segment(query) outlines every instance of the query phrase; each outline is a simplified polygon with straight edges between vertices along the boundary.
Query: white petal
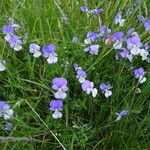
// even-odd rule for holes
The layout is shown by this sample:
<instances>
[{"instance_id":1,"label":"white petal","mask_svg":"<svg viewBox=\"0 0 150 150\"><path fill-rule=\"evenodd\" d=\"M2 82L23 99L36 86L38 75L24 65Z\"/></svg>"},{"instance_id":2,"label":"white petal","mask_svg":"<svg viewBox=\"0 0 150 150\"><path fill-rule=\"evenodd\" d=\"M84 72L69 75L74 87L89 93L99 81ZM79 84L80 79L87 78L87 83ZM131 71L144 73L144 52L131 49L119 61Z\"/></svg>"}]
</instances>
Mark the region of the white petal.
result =
<instances>
[{"instance_id":1,"label":"white petal","mask_svg":"<svg viewBox=\"0 0 150 150\"><path fill-rule=\"evenodd\" d=\"M92 82L90 82L90 87L93 88L94 87L94 83Z\"/></svg>"},{"instance_id":2,"label":"white petal","mask_svg":"<svg viewBox=\"0 0 150 150\"><path fill-rule=\"evenodd\" d=\"M92 90L92 96L95 97L96 97L97 93L97 89L95 88L93 89Z\"/></svg>"},{"instance_id":3,"label":"white petal","mask_svg":"<svg viewBox=\"0 0 150 150\"><path fill-rule=\"evenodd\" d=\"M140 76L140 77L138 82L142 84L142 83L146 82L146 77Z\"/></svg>"},{"instance_id":4,"label":"white petal","mask_svg":"<svg viewBox=\"0 0 150 150\"><path fill-rule=\"evenodd\" d=\"M5 41L9 41L9 40L11 36L8 34L4 37Z\"/></svg>"},{"instance_id":5,"label":"white petal","mask_svg":"<svg viewBox=\"0 0 150 150\"><path fill-rule=\"evenodd\" d=\"M122 42L115 42L113 45L114 50L115 49L119 49L122 48Z\"/></svg>"},{"instance_id":6,"label":"white petal","mask_svg":"<svg viewBox=\"0 0 150 150\"><path fill-rule=\"evenodd\" d=\"M120 120L122 116L119 115L116 119L115 122Z\"/></svg>"},{"instance_id":7,"label":"white petal","mask_svg":"<svg viewBox=\"0 0 150 150\"><path fill-rule=\"evenodd\" d=\"M57 110L52 114L52 116L54 119L58 119L62 117L62 113Z\"/></svg>"},{"instance_id":8,"label":"white petal","mask_svg":"<svg viewBox=\"0 0 150 150\"><path fill-rule=\"evenodd\" d=\"M131 52L132 55L139 55L141 51L141 49L137 47L133 47L135 48L132 48L130 52Z\"/></svg>"},{"instance_id":9,"label":"white petal","mask_svg":"<svg viewBox=\"0 0 150 150\"><path fill-rule=\"evenodd\" d=\"M15 112L11 109L7 110L5 110L4 114L4 118L5 120L9 119L13 116L13 112Z\"/></svg>"},{"instance_id":10,"label":"white petal","mask_svg":"<svg viewBox=\"0 0 150 150\"><path fill-rule=\"evenodd\" d=\"M22 48L22 46L17 44L15 44L14 50L16 51L20 51Z\"/></svg>"},{"instance_id":11,"label":"white petal","mask_svg":"<svg viewBox=\"0 0 150 150\"><path fill-rule=\"evenodd\" d=\"M47 60L48 63L51 64L56 63L58 60L58 58L54 56L53 57L49 57Z\"/></svg>"},{"instance_id":12,"label":"white petal","mask_svg":"<svg viewBox=\"0 0 150 150\"><path fill-rule=\"evenodd\" d=\"M134 55L130 54L126 57L130 60L128 61L132 61L133 60L133 56Z\"/></svg>"},{"instance_id":13,"label":"white petal","mask_svg":"<svg viewBox=\"0 0 150 150\"><path fill-rule=\"evenodd\" d=\"M125 19L121 19L119 22L119 26L121 27L124 26L125 22Z\"/></svg>"},{"instance_id":14,"label":"white petal","mask_svg":"<svg viewBox=\"0 0 150 150\"><path fill-rule=\"evenodd\" d=\"M81 77L79 79L80 84L81 82L82 84L85 80L85 78Z\"/></svg>"},{"instance_id":15,"label":"white petal","mask_svg":"<svg viewBox=\"0 0 150 150\"><path fill-rule=\"evenodd\" d=\"M65 99L67 95L65 92L61 91L58 91L54 94L56 99Z\"/></svg>"},{"instance_id":16,"label":"white petal","mask_svg":"<svg viewBox=\"0 0 150 150\"><path fill-rule=\"evenodd\" d=\"M108 90L105 90L105 97L108 97L112 95L112 92Z\"/></svg>"},{"instance_id":17,"label":"white petal","mask_svg":"<svg viewBox=\"0 0 150 150\"><path fill-rule=\"evenodd\" d=\"M90 94L91 90L89 87L86 92L88 94Z\"/></svg>"},{"instance_id":18,"label":"white petal","mask_svg":"<svg viewBox=\"0 0 150 150\"><path fill-rule=\"evenodd\" d=\"M86 44L91 44L91 40L89 39L85 39L84 42Z\"/></svg>"},{"instance_id":19,"label":"white petal","mask_svg":"<svg viewBox=\"0 0 150 150\"><path fill-rule=\"evenodd\" d=\"M32 55L36 58L38 57L41 56L42 53L39 51L34 51L36 52Z\"/></svg>"},{"instance_id":20,"label":"white petal","mask_svg":"<svg viewBox=\"0 0 150 150\"><path fill-rule=\"evenodd\" d=\"M6 68L3 64L0 64L0 71L4 71Z\"/></svg>"},{"instance_id":21,"label":"white petal","mask_svg":"<svg viewBox=\"0 0 150 150\"><path fill-rule=\"evenodd\" d=\"M141 49L140 54L142 58L142 60L147 60L148 58L149 52L143 49Z\"/></svg>"}]
</instances>

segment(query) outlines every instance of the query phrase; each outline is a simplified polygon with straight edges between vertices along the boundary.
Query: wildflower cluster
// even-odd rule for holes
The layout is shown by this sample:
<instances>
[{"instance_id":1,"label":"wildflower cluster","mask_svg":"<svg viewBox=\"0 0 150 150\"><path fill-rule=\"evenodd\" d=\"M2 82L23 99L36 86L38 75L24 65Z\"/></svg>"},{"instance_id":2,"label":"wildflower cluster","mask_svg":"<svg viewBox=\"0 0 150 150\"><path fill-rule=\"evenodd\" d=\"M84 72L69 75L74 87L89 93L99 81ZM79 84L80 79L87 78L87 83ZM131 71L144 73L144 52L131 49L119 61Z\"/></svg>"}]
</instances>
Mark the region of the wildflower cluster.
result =
<instances>
[{"instance_id":1,"label":"wildflower cluster","mask_svg":"<svg viewBox=\"0 0 150 150\"><path fill-rule=\"evenodd\" d=\"M10 105L9 105L3 101L0 101L0 117L3 117L3 119L8 120L13 117L13 113L14 113L13 109L11 109ZM6 131L10 131L12 127L12 123L10 122L6 122L4 130Z\"/></svg>"},{"instance_id":2,"label":"wildflower cluster","mask_svg":"<svg viewBox=\"0 0 150 150\"><path fill-rule=\"evenodd\" d=\"M94 83L89 81L90 80L86 80L87 75L85 71L83 70L82 69L82 68L77 65L79 64L74 64L74 68L76 72L77 76L76 74L76 77L79 81L81 84L82 90L86 92L88 94L92 93L92 96L95 97L96 97L97 93L97 89L95 88L94 87Z\"/></svg>"},{"instance_id":3,"label":"wildflower cluster","mask_svg":"<svg viewBox=\"0 0 150 150\"><path fill-rule=\"evenodd\" d=\"M8 25L4 25L2 28L2 31L5 35L4 39L9 43L10 47L16 51L18 51L22 50L22 46L23 42L22 41L22 37L16 35L15 32L15 31L19 30L20 26L13 21L15 20L11 20Z\"/></svg>"},{"instance_id":4,"label":"wildflower cluster","mask_svg":"<svg viewBox=\"0 0 150 150\"><path fill-rule=\"evenodd\" d=\"M62 106L63 108L63 102L62 100L66 98L67 94L66 93L68 90L67 84L67 80L66 79L61 77L62 78L55 78L52 80L52 84L51 88L55 91L57 92L54 93L54 97L57 99L51 101L49 105L50 105L50 110L55 112L53 113L52 117L55 119L57 119L62 117L62 113L58 111L62 111L63 110Z\"/></svg>"},{"instance_id":5,"label":"wildflower cluster","mask_svg":"<svg viewBox=\"0 0 150 150\"><path fill-rule=\"evenodd\" d=\"M41 56L41 55L45 58L46 58L48 63L51 64L56 63L58 61L58 57L57 57L58 55L55 51L56 48L55 45L51 44L47 45L42 47L42 51L39 49L41 48L38 44L32 43L31 43L29 47L29 50L32 55L33 53L33 57L34 57L36 58Z\"/></svg>"}]
</instances>

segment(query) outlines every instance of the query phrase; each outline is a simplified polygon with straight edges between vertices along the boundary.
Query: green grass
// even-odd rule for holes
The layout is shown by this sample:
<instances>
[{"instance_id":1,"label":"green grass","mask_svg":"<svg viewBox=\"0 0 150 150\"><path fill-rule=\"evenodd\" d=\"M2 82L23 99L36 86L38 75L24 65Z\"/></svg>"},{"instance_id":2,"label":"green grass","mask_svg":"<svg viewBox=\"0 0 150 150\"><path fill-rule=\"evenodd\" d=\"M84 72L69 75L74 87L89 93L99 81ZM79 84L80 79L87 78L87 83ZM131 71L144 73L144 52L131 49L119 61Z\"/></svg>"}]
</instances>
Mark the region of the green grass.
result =
<instances>
[{"instance_id":1,"label":"green grass","mask_svg":"<svg viewBox=\"0 0 150 150\"><path fill-rule=\"evenodd\" d=\"M23 36L26 31L28 34L28 43L23 45L23 51L16 52L9 48L9 45L2 40L4 36L0 31L0 59L7 60L7 70L0 74L0 99L5 101L13 107L14 111L14 116L11 120L14 124L12 132L7 132L3 131L4 120L0 117L0 150L59 150L63 149L62 144L68 150L150 150L150 102L150 94L149 90L150 84L150 65L137 60L131 63L125 60L121 62L116 61L114 51L111 44L105 48L103 42L99 43L101 49L98 56L93 56L83 51L82 43L88 31L98 32L100 24L109 26L113 32L118 31L122 31L126 32L129 28L134 27L141 37L143 42L150 44L149 33L143 30L142 24L137 21L136 16L139 13L150 18L150 4L149 0L142 0L138 7L134 9L131 15L125 17L124 15L129 7L133 7L134 0L91 0L79 1L79 3L75 0L1 0L0 11L0 28L6 23L6 16L14 18L21 27L18 35ZM63 118L59 120L55 120L51 117L52 113L48 110L49 106L49 102L53 99L53 93L50 89L52 78L63 76L68 80L69 91L67 99L64 102ZM73 63L77 62L82 68L88 72L88 79L94 82L97 88L101 82L105 82L110 83L113 87L113 94L111 98L107 99L101 94L100 89L98 95L95 99L81 91L80 85L75 78L75 73L73 69ZM48 65L45 59L41 57L36 59L29 54L29 44L33 42L41 45L45 45L52 43L58 46L57 50L59 57L58 64ZM132 66L143 67L147 70L147 82L139 86L142 90L142 94L135 94L135 90L138 85L131 70L128 69ZM80 11L80 7L86 3L90 9L99 8L104 8L106 11L99 17L85 14ZM124 27L116 27L113 22L114 16L118 10L122 11L124 18L127 18ZM123 109L129 109L129 114L116 123L114 121L116 117L115 113ZM69 18L69 23L65 25L60 18L65 15ZM79 37L79 43L73 45L71 41L73 36ZM68 70L68 74L65 73L64 66L69 61Z\"/></svg>"}]
</instances>

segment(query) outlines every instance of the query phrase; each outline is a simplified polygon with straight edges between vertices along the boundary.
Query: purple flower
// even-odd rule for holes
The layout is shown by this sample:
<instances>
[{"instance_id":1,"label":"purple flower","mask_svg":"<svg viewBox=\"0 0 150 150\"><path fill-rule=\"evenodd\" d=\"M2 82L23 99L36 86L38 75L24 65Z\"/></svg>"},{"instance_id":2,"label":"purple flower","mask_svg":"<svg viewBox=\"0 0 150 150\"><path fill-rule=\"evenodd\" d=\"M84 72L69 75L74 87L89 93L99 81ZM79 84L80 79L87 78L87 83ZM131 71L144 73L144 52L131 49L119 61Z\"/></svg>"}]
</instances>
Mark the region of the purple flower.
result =
<instances>
[{"instance_id":1,"label":"purple flower","mask_svg":"<svg viewBox=\"0 0 150 150\"><path fill-rule=\"evenodd\" d=\"M146 74L146 73L143 68L137 68L139 69L135 69L134 72L135 78L136 78L140 79L137 81L142 84L143 83L146 81L146 77L143 76Z\"/></svg>"},{"instance_id":2,"label":"purple flower","mask_svg":"<svg viewBox=\"0 0 150 150\"><path fill-rule=\"evenodd\" d=\"M62 106L63 108L63 102L60 100L52 100L49 105L50 105L50 108L48 108L52 111L54 111L53 115L51 116L55 119L58 119L62 117L62 113L58 111L62 111L63 110Z\"/></svg>"},{"instance_id":3,"label":"purple flower","mask_svg":"<svg viewBox=\"0 0 150 150\"><path fill-rule=\"evenodd\" d=\"M6 61L4 60L0 60L0 72L4 71L6 68Z\"/></svg>"},{"instance_id":4,"label":"purple flower","mask_svg":"<svg viewBox=\"0 0 150 150\"><path fill-rule=\"evenodd\" d=\"M100 89L104 92L102 92L105 96L106 98L112 95L112 92L109 90L112 89L112 86L109 85L104 83L101 83L100 85Z\"/></svg>"},{"instance_id":5,"label":"purple flower","mask_svg":"<svg viewBox=\"0 0 150 150\"><path fill-rule=\"evenodd\" d=\"M83 6L80 8L82 12L88 12L88 10L87 6L83 5L85 6Z\"/></svg>"},{"instance_id":6,"label":"purple flower","mask_svg":"<svg viewBox=\"0 0 150 150\"><path fill-rule=\"evenodd\" d=\"M106 26L101 26L100 28L100 32L99 37L102 37L106 34L107 35L111 33L111 29L110 29Z\"/></svg>"},{"instance_id":7,"label":"purple flower","mask_svg":"<svg viewBox=\"0 0 150 150\"><path fill-rule=\"evenodd\" d=\"M100 89L103 90L108 90L112 89L112 85L111 87L110 85L103 83L100 84Z\"/></svg>"},{"instance_id":8,"label":"purple flower","mask_svg":"<svg viewBox=\"0 0 150 150\"><path fill-rule=\"evenodd\" d=\"M123 39L124 33L122 32L115 32L113 37L112 40L113 42L117 42L122 40Z\"/></svg>"},{"instance_id":9,"label":"purple flower","mask_svg":"<svg viewBox=\"0 0 150 150\"><path fill-rule=\"evenodd\" d=\"M97 33L93 32L88 32L87 34L87 38L91 40L92 41L96 41L99 37Z\"/></svg>"},{"instance_id":10,"label":"purple flower","mask_svg":"<svg viewBox=\"0 0 150 150\"><path fill-rule=\"evenodd\" d=\"M127 35L131 35L134 31L134 28L130 28L127 32Z\"/></svg>"},{"instance_id":11,"label":"purple flower","mask_svg":"<svg viewBox=\"0 0 150 150\"><path fill-rule=\"evenodd\" d=\"M91 14L95 14L96 15L101 13L104 12L104 9L94 9L90 11Z\"/></svg>"},{"instance_id":12,"label":"purple flower","mask_svg":"<svg viewBox=\"0 0 150 150\"><path fill-rule=\"evenodd\" d=\"M124 116L128 114L128 110L123 110L119 113L116 113L117 117L118 116L116 120L115 121L115 122L118 121Z\"/></svg>"},{"instance_id":13,"label":"purple flower","mask_svg":"<svg viewBox=\"0 0 150 150\"><path fill-rule=\"evenodd\" d=\"M2 32L7 35L4 37L5 41L9 41L10 37L14 34L14 30L12 26L8 25L4 25L2 28Z\"/></svg>"},{"instance_id":14,"label":"purple flower","mask_svg":"<svg viewBox=\"0 0 150 150\"><path fill-rule=\"evenodd\" d=\"M62 106L63 108L63 104L62 100L52 100L49 105L50 105L50 108L49 108L51 111L60 110L60 111L63 110Z\"/></svg>"},{"instance_id":15,"label":"purple flower","mask_svg":"<svg viewBox=\"0 0 150 150\"><path fill-rule=\"evenodd\" d=\"M138 47L138 48L142 46L141 40L139 36L137 35L132 37L131 37L126 40L128 50L129 49L130 50L136 47Z\"/></svg>"},{"instance_id":16,"label":"purple flower","mask_svg":"<svg viewBox=\"0 0 150 150\"><path fill-rule=\"evenodd\" d=\"M6 120L11 118L13 115L13 111L10 107L9 105L2 101L0 101L0 117L2 117Z\"/></svg>"},{"instance_id":17,"label":"purple flower","mask_svg":"<svg viewBox=\"0 0 150 150\"><path fill-rule=\"evenodd\" d=\"M138 20L143 22L144 23L145 22L145 18L141 15L137 15Z\"/></svg>"},{"instance_id":18,"label":"purple flower","mask_svg":"<svg viewBox=\"0 0 150 150\"><path fill-rule=\"evenodd\" d=\"M50 64L56 63L58 60L58 56L57 58L58 55L55 51L56 47L54 46L56 45L50 44L46 46L44 46L42 47L43 55L43 57L47 58L47 62Z\"/></svg>"},{"instance_id":19,"label":"purple flower","mask_svg":"<svg viewBox=\"0 0 150 150\"><path fill-rule=\"evenodd\" d=\"M144 27L146 31L150 30L150 20L146 19L141 15L137 15L137 19L138 17L139 21L142 21L144 25Z\"/></svg>"},{"instance_id":20,"label":"purple flower","mask_svg":"<svg viewBox=\"0 0 150 150\"><path fill-rule=\"evenodd\" d=\"M7 131L11 131L12 129L13 124L10 122L6 122L4 130Z\"/></svg>"},{"instance_id":21,"label":"purple flower","mask_svg":"<svg viewBox=\"0 0 150 150\"><path fill-rule=\"evenodd\" d=\"M137 68L139 69L135 69L134 72L135 78L139 78L140 76L144 76L145 74L145 72L143 68Z\"/></svg>"},{"instance_id":22,"label":"purple flower","mask_svg":"<svg viewBox=\"0 0 150 150\"><path fill-rule=\"evenodd\" d=\"M11 37L10 37L8 42L9 42L11 48L12 48L16 51L20 51L22 48L23 47L19 44L22 44L21 37L15 35Z\"/></svg>"},{"instance_id":23,"label":"purple flower","mask_svg":"<svg viewBox=\"0 0 150 150\"><path fill-rule=\"evenodd\" d=\"M37 58L37 57L41 56L42 53L40 51L40 46L34 43L33 43L31 44L30 44L29 48L29 52L33 54L33 57Z\"/></svg>"},{"instance_id":24,"label":"purple flower","mask_svg":"<svg viewBox=\"0 0 150 150\"><path fill-rule=\"evenodd\" d=\"M128 58L130 61L129 54L129 53L127 49L123 48L121 49L122 51L121 52L117 52L116 54L116 58L118 61L118 56L121 56L123 58Z\"/></svg>"},{"instance_id":25,"label":"purple flower","mask_svg":"<svg viewBox=\"0 0 150 150\"><path fill-rule=\"evenodd\" d=\"M77 43L78 41L78 37L73 37L72 42L73 43Z\"/></svg>"},{"instance_id":26,"label":"purple flower","mask_svg":"<svg viewBox=\"0 0 150 150\"><path fill-rule=\"evenodd\" d=\"M118 12L115 16L114 23L115 21L115 25L120 24L118 25L123 26L125 22L125 19L122 19L121 12Z\"/></svg>"},{"instance_id":27,"label":"purple flower","mask_svg":"<svg viewBox=\"0 0 150 150\"><path fill-rule=\"evenodd\" d=\"M146 31L150 30L150 20L146 20L144 23L144 26Z\"/></svg>"},{"instance_id":28,"label":"purple flower","mask_svg":"<svg viewBox=\"0 0 150 150\"><path fill-rule=\"evenodd\" d=\"M79 67L78 64L74 63L73 67L75 70L76 71L77 71Z\"/></svg>"},{"instance_id":29,"label":"purple flower","mask_svg":"<svg viewBox=\"0 0 150 150\"><path fill-rule=\"evenodd\" d=\"M95 88L94 87L94 83L87 80L85 80L82 84L81 86L83 91L84 91L88 94L92 93L92 96L95 97L96 97L97 93L97 89Z\"/></svg>"},{"instance_id":30,"label":"purple flower","mask_svg":"<svg viewBox=\"0 0 150 150\"><path fill-rule=\"evenodd\" d=\"M83 51L88 52L89 50L90 54L94 55L98 55L99 47L99 45L95 44L97 45L92 45L83 49L85 50Z\"/></svg>"},{"instance_id":31,"label":"purple flower","mask_svg":"<svg viewBox=\"0 0 150 150\"><path fill-rule=\"evenodd\" d=\"M13 35L14 31L13 27L10 25L4 25L2 28L2 32L5 34Z\"/></svg>"},{"instance_id":32,"label":"purple flower","mask_svg":"<svg viewBox=\"0 0 150 150\"><path fill-rule=\"evenodd\" d=\"M85 79L87 76L86 72L81 69L77 70L77 73L76 78L79 79L79 82L82 83L86 80Z\"/></svg>"},{"instance_id":33,"label":"purple flower","mask_svg":"<svg viewBox=\"0 0 150 150\"><path fill-rule=\"evenodd\" d=\"M53 83L52 88L53 90L57 91L55 94L55 98L58 99L62 99L66 98L67 94L64 92L68 91L67 82L67 80L66 79L61 77L62 78L54 78L52 81L52 85Z\"/></svg>"},{"instance_id":34,"label":"purple flower","mask_svg":"<svg viewBox=\"0 0 150 150\"><path fill-rule=\"evenodd\" d=\"M122 47L122 41L121 40L123 39L124 33L122 32L115 32L113 36L112 41L116 43L113 44L113 48L116 49L121 49Z\"/></svg>"}]
</instances>

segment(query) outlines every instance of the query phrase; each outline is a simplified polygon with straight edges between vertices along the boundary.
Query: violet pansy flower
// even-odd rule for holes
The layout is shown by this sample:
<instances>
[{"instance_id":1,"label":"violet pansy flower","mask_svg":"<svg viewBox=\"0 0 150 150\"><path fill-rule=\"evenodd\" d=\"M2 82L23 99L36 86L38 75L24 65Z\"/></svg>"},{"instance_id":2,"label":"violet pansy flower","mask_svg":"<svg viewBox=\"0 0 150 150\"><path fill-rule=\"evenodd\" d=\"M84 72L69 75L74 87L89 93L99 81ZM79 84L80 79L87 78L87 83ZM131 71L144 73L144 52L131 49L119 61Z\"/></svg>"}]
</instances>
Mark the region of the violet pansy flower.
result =
<instances>
[{"instance_id":1,"label":"violet pansy flower","mask_svg":"<svg viewBox=\"0 0 150 150\"><path fill-rule=\"evenodd\" d=\"M63 108L63 104L62 100L53 100L49 103L50 107L49 110L54 111L53 115L51 116L55 119L58 119L62 117L62 113L61 112L59 112L63 110L62 106Z\"/></svg>"},{"instance_id":2,"label":"violet pansy flower","mask_svg":"<svg viewBox=\"0 0 150 150\"><path fill-rule=\"evenodd\" d=\"M115 25L119 24L120 27L124 26L125 20L126 19L122 19L121 12L118 12L115 16L114 23L115 21Z\"/></svg>"},{"instance_id":3,"label":"violet pansy flower","mask_svg":"<svg viewBox=\"0 0 150 150\"><path fill-rule=\"evenodd\" d=\"M84 48L85 53L86 52L90 52L90 54L94 55L98 55L99 47L99 45L97 43L96 45L92 45L88 47Z\"/></svg>"},{"instance_id":4,"label":"violet pansy flower","mask_svg":"<svg viewBox=\"0 0 150 150\"><path fill-rule=\"evenodd\" d=\"M141 15L137 15L137 19L138 17L139 21L142 21L144 25L145 30L148 31L150 30L150 20L145 18Z\"/></svg>"},{"instance_id":5,"label":"violet pansy flower","mask_svg":"<svg viewBox=\"0 0 150 150\"><path fill-rule=\"evenodd\" d=\"M88 10L87 6L83 5L85 6L83 6L79 9L83 12L88 12Z\"/></svg>"},{"instance_id":6,"label":"violet pansy flower","mask_svg":"<svg viewBox=\"0 0 150 150\"><path fill-rule=\"evenodd\" d=\"M76 70L74 71L82 70L81 66L80 68L78 64L74 63L73 68Z\"/></svg>"},{"instance_id":7,"label":"violet pansy flower","mask_svg":"<svg viewBox=\"0 0 150 150\"><path fill-rule=\"evenodd\" d=\"M139 36L136 32L134 33L133 31L132 35L135 35L131 37L126 40L127 48L129 51L130 49L130 53L135 56L138 55L140 55L141 51L141 48L139 48L143 45L142 44L141 40Z\"/></svg>"},{"instance_id":8,"label":"violet pansy flower","mask_svg":"<svg viewBox=\"0 0 150 150\"><path fill-rule=\"evenodd\" d=\"M130 28L127 32L127 35L130 35L135 31L134 28Z\"/></svg>"},{"instance_id":9,"label":"violet pansy flower","mask_svg":"<svg viewBox=\"0 0 150 150\"><path fill-rule=\"evenodd\" d=\"M14 30L12 26L10 25L5 25L2 27L2 31L5 35L4 39L6 40L4 41L9 41L10 38L13 34L14 36Z\"/></svg>"},{"instance_id":10,"label":"violet pansy flower","mask_svg":"<svg viewBox=\"0 0 150 150\"><path fill-rule=\"evenodd\" d=\"M21 43L22 45L21 37L15 35L10 37L8 42L9 42L11 48L12 48L16 51L20 51L22 48Z\"/></svg>"},{"instance_id":11,"label":"violet pansy flower","mask_svg":"<svg viewBox=\"0 0 150 150\"><path fill-rule=\"evenodd\" d=\"M4 60L0 60L0 72L4 71L6 68L6 61Z\"/></svg>"},{"instance_id":12,"label":"violet pansy flower","mask_svg":"<svg viewBox=\"0 0 150 150\"><path fill-rule=\"evenodd\" d=\"M42 54L40 50L40 46L34 43L31 43L29 47L29 52L33 54L33 57L37 58L38 57L42 55L40 54Z\"/></svg>"},{"instance_id":13,"label":"violet pansy flower","mask_svg":"<svg viewBox=\"0 0 150 150\"><path fill-rule=\"evenodd\" d=\"M94 32L91 32L91 31L87 33L87 39L84 40L84 43L87 44L91 44L91 42L93 42L98 41L96 40L100 37L99 34L98 34Z\"/></svg>"},{"instance_id":14,"label":"violet pansy flower","mask_svg":"<svg viewBox=\"0 0 150 150\"><path fill-rule=\"evenodd\" d=\"M145 22L145 18L141 15L137 15L138 20L144 23Z\"/></svg>"},{"instance_id":15,"label":"violet pansy flower","mask_svg":"<svg viewBox=\"0 0 150 150\"><path fill-rule=\"evenodd\" d=\"M97 33L93 32L91 32L91 31L87 33L87 39L89 39L94 42L95 41L99 38L99 35Z\"/></svg>"},{"instance_id":16,"label":"violet pansy flower","mask_svg":"<svg viewBox=\"0 0 150 150\"><path fill-rule=\"evenodd\" d=\"M115 32L112 39L113 42L121 41L123 39L124 33L122 32Z\"/></svg>"},{"instance_id":17,"label":"violet pansy flower","mask_svg":"<svg viewBox=\"0 0 150 150\"><path fill-rule=\"evenodd\" d=\"M123 110L120 112L115 114L118 116L115 121L115 122L119 121L122 117L128 114L128 110Z\"/></svg>"},{"instance_id":18,"label":"violet pansy flower","mask_svg":"<svg viewBox=\"0 0 150 150\"><path fill-rule=\"evenodd\" d=\"M8 34L13 35L14 31L13 27L10 25L4 25L2 28L2 32L7 35Z\"/></svg>"},{"instance_id":19,"label":"violet pansy flower","mask_svg":"<svg viewBox=\"0 0 150 150\"><path fill-rule=\"evenodd\" d=\"M86 80L85 79L87 76L86 72L81 69L77 70L77 73L76 78L79 79L79 82L82 83Z\"/></svg>"},{"instance_id":20,"label":"violet pansy flower","mask_svg":"<svg viewBox=\"0 0 150 150\"><path fill-rule=\"evenodd\" d=\"M61 77L62 78L54 78L52 81L52 87L51 88L56 91L58 91L54 94L56 99L65 99L67 95L68 94L64 93L68 91L67 82L67 80L66 79Z\"/></svg>"},{"instance_id":21,"label":"violet pansy flower","mask_svg":"<svg viewBox=\"0 0 150 150\"><path fill-rule=\"evenodd\" d=\"M146 77L143 76L146 74L146 73L143 68L137 68L139 69L135 69L134 72L135 78L138 78L138 82L142 84L143 83L146 81Z\"/></svg>"},{"instance_id":22,"label":"violet pansy flower","mask_svg":"<svg viewBox=\"0 0 150 150\"><path fill-rule=\"evenodd\" d=\"M12 129L13 124L10 122L6 122L4 130L7 131L11 131Z\"/></svg>"},{"instance_id":23,"label":"violet pansy flower","mask_svg":"<svg viewBox=\"0 0 150 150\"><path fill-rule=\"evenodd\" d=\"M94 9L89 11L91 12L89 13L96 15L100 14L105 11L103 10L105 9Z\"/></svg>"},{"instance_id":24,"label":"violet pansy flower","mask_svg":"<svg viewBox=\"0 0 150 150\"><path fill-rule=\"evenodd\" d=\"M113 46L114 49L118 49L122 48L122 42L124 34L123 32L115 32L113 36L112 41L115 42Z\"/></svg>"},{"instance_id":25,"label":"violet pansy flower","mask_svg":"<svg viewBox=\"0 0 150 150\"><path fill-rule=\"evenodd\" d=\"M104 94L106 98L112 95L112 91L109 89L112 89L112 85L111 87L110 85L103 83L100 84L100 89L101 89L103 94Z\"/></svg>"},{"instance_id":26,"label":"violet pansy flower","mask_svg":"<svg viewBox=\"0 0 150 150\"><path fill-rule=\"evenodd\" d=\"M120 50L122 51L117 52L115 56L118 61L119 57L119 56L123 58L127 58L131 61L129 53L127 49L125 48L121 48Z\"/></svg>"},{"instance_id":27,"label":"violet pansy flower","mask_svg":"<svg viewBox=\"0 0 150 150\"><path fill-rule=\"evenodd\" d=\"M150 30L150 20L146 20L144 23L145 30L148 31Z\"/></svg>"},{"instance_id":28,"label":"violet pansy flower","mask_svg":"<svg viewBox=\"0 0 150 150\"><path fill-rule=\"evenodd\" d=\"M10 107L9 105L2 101L0 101L0 117L2 117L6 120L11 118L13 115L13 111Z\"/></svg>"},{"instance_id":29,"label":"violet pansy flower","mask_svg":"<svg viewBox=\"0 0 150 150\"><path fill-rule=\"evenodd\" d=\"M44 46L42 47L43 55L43 57L47 58L47 62L50 64L56 63L58 60L58 56L57 58L58 55L55 51L56 47L54 46L56 45L50 44L46 46Z\"/></svg>"},{"instance_id":30,"label":"violet pansy flower","mask_svg":"<svg viewBox=\"0 0 150 150\"><path fill-rule=\"evenodd\" d=\"M79 39L77 38L79 37L73 37L72 42L73 43L77 43Z\"/></svg>"},{"instance_id":31,"label":"violet pansy flower","mask_svg":"<svg viewBox=\"0 0 150 150\"><path fill-rule=\"evenodd\" d=\"M104 37L102 36L107 35L111 33L111 29L110 29L106 26L105 25L100 27L100 32L98 36L100 37Z\"/></svg>"},{"instance_id":32,"label":"violet pansy flower","mask_svg":"<svg viewBox=\"0 0 150 150\"><path fill-rule=\"evenodd\" d=\"M82 84L81 86L83 91L84 91L88 94L92 93L92 96L95 97L96 97L97 93L97 89L95 88L94 87L94 83L87 80L85 80Z\"/></svg>"}]
</instances>

